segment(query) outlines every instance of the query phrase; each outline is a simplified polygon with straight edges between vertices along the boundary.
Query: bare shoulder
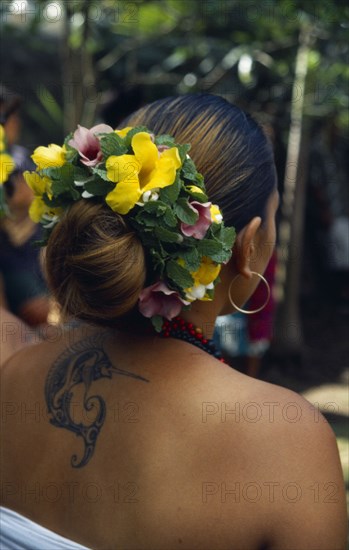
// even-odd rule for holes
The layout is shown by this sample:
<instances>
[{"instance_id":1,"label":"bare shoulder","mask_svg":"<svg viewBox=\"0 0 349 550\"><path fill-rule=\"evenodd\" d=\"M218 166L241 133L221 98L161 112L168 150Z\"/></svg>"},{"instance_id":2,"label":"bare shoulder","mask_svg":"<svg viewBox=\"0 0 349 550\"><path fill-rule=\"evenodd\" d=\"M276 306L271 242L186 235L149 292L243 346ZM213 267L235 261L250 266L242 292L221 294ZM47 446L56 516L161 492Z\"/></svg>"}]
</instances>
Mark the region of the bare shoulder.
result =
<instances>
[{"instance_id":1,"label":"bare shoulder","mask_svg":"<svg viewBox=\"0 0 349 550\"><path fill-rule=\"evenodd\" d=\"M325 475L335 473L339 466L338 451L334 432L319 409L299 394L286 388L248 377L232 369L225 368L214 374L208 384L213 391L204 393L208 398L202 402L202 423L210 424L225 431L225 442L229 441L229 434L239 435L241 445L252 452L258 448L258 456L267 458L263 464L264 471L269 465L274 473L278 472L282 475L292 470L297 477L305 477L306 473L325 472L328 464L329 468ZM232 444L237 445L235 440Z\"/></svg>"},{"instance_id":2,"label":"bare shoulder","mask_svg":"<svg viewBox=\"0 0 349 550\"><path fill-rule=\"evenodd\" d=\"M202 422L212 428L213 445L216 449L216 462L211 464L212 470L215 474L214 484L207 487L207 499L214 498L209 494L215 492L220 493L220 501L236 505L236 498L240 499L241 506L253 506L255 519L266 517L275 518L266 525L261 524L260 528L266 531L266 538L269 542L268 548L313 549L325 550L329 548L340 550L346 548L346 508L343 476L335 436L330 426L319 410L297 393L282 387L249 378L235 371L222 371L218 375L219 398L204 401L202 411Z\"/></svg>"},{"instance_id":3,"label":"bare shoulder","mask_svg":"<svg viewBox=\"0 0 349 550\"><path fill-rule=\"evenodd\" d=\"M1 357L2 361L0 363L1 373L8 372L13 369L33 366L37 369L42 364L48 363L59 354L66 350L71 352L76 343L83 340L88 340L102 331L90 326L81 324L63 325L49 325L42 327L40 331L24 325L19 321L19 329L11 327L6 330L12 330L19 343L17 347L11 352ZM8 335L3 333L3 337L7 342L12 334Z\"/></svg>"},{"instance_id":4,"label":"bare shoulder","mask_svg":"<svg viewBox=\"0 0 349 550\"><path fill-rule=\"evenodd\" d=\"M7 361L6 360L19 350L27 346L33 341L34 331L17 317L0 305L0 324L1 340L0 363L0 367Z\"/></svg>"}]
</instances>

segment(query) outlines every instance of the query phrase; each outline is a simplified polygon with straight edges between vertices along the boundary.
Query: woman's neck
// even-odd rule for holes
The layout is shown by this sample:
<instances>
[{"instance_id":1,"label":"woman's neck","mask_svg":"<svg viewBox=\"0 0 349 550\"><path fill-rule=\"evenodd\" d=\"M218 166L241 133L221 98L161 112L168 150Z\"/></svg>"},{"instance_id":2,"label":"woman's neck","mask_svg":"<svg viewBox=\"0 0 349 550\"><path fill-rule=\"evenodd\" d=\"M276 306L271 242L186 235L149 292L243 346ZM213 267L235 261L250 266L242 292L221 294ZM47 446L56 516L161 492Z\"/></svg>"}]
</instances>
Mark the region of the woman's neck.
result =
<instances>
[{"instance_id":1,"label":"woman's neck","mask_svg":"<svg viewBox=\"0 0 349 550\"><path fill-rule=\"evenodd\" d=\"M199 302L193 304L190 310L185 311L185 310L181 312L180 317L187 322L191 322L195 327L200 329L205 337L209 340L213 338L215 326L216 319L219 314L219 308L217 308L217 303L213 304L212 302Z\"/></svg>"}]
</instances>

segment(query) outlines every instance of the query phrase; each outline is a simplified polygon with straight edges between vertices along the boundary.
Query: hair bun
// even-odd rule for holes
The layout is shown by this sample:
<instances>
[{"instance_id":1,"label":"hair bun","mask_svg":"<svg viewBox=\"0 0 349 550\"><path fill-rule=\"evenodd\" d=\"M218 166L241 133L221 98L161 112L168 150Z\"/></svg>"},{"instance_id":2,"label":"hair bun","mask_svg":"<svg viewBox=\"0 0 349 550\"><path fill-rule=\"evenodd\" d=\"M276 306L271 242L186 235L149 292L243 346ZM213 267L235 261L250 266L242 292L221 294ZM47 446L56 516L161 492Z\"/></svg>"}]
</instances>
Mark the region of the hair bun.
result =
<instances>
[{"instance_id":1,"label":"hair bun","mask_svg":"<svg viewBox=\"0 0 349 550\"><path fill-rule=\"evenodd\" d=\"M49 285L62 309L63 316L69 315L101 325L110 325L110 321L132 310L145 283L146 271L145 255L142 244L133 231L128 228L123 217L115 213L105 205L91 203L91 201L77 201L66 213L49 238L46 253L46 266Z\"/></svg>"}]
</instances>

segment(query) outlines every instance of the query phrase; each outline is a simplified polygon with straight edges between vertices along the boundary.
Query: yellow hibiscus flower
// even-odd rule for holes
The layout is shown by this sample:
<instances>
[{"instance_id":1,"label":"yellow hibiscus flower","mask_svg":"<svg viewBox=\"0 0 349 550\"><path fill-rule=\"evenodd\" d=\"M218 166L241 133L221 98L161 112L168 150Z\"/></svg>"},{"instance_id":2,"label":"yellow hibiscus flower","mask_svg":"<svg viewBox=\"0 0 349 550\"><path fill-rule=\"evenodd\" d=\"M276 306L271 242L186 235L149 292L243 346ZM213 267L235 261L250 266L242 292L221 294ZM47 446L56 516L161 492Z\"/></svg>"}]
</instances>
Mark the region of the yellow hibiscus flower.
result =
<instances>
[{"instance_id":1,"label":"yellow hibiscus flower","mask_svg":"<svg viewBox=\"0 0 349 550\"><path fill-rule=\"evenodd\" d=\"M6 182L13 171L15 167L15 163L13 159L9 154L5 153L0 153L0 184L2 184Z\"/></svg>"},{"instance_id":2,"label":"yellow hibiscus flower","mask_svg":"<svg viewBox=\"0 0 349 550\"><path fill-rule=\"evenodd\" d=\"M198 299L204 301L208 301L213 300L206 291L214 288L213 282L215 281L219 274L221 267L221 265L216 264L214 261L207 257L203 257L200 265L197 271L191 273L194 280L194 284L192 287L185 290L186 294L186 299L191 302Z\"/></svg>"},{"instance_id":3,"label":"yellow hibiscus flower","mask_svg":"<svg viewBox=\"0 0 349 550\"><path fill-rule=\"evenodd\" d=\"M27 171L23 173L23 175L27 184L32 190L34 194L34 197L30 206L29 211L29 215L32 220L37 224L41 219L44 214L50 212L52 209L45 204L42 197L45 192L50 197L52 196L51 191L51 180L45 176L41 177L35 172L31 172Z\"/></svg>"},{"instance_id":4,"label":"yellow hibiscus flower","mask_svg":"<svg viewBox=\"0 0 349 550\"><path fill-rule=\"evenodd\" d=\"M203 257L200 265L197 271L191 274L196 284L201 284L206 286L211 284L218 277L221 267L221 265L215 263L214 261L207 257Z\"/></svg>"},{"instance_id":5,"label":"yellow hibiscus flower","mask_svg":"<svg viewBox=\"0 0 349 550\"><path fill-rule=\"evenodd\" d=\"M135 205L139 200L144 192L158 188L163 188L173 184L176 177L176 170L181 167L181 162L178 150L175 146L160 153L147 132L139 132L133 136L131 143L134 155L111 156L107 159L106 166L108 179L118 184L106 197L106 201L112 210L121 214L127 214Z\"/></svg>"},{"instance_id":6,"label":"yellow hibiscus flower","mask_svg":"<svg viewBox=\"0 0 349 550\"><path fill-rule=\"evenodd\" d=\"M32 156L31 157L37 166L39 170L50 168L59 167L63 166L65 163L65 157L66 153L65 146L61 147L55 144L51 144L47 147L41 146L36 148Z\"/></svg>"}]
</instances>

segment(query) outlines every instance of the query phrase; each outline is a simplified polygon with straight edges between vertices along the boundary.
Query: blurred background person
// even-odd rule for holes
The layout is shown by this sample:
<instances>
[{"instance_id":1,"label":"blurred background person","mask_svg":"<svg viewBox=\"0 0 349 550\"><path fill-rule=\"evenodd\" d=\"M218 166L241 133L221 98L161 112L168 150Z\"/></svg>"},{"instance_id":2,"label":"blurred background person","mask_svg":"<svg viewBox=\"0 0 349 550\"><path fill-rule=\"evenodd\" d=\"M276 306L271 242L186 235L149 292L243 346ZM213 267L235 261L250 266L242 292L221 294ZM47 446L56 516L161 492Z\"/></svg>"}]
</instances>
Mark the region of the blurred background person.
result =
<instances>
[{"instance_id":1,"label":"blurred background person","mask_svg":"<svg viewBox=\"0 0 349 550\"><path fill-rule=\"evenodd\" d=\"M33 244L41 238L41 230L28 216L29 207L33 197L33 193L26 183L22 175L24 171L32 169L33 165L28 150L18 144L21 125L19 109L21 104L21 97L12 93L0 84L0 122L4 128L8 150L15 163L15 168L8 179L4 184L4 194L8 209L5 216L0 219L0 304L31 326L36 326L46 323L50 308L50 304L47 288L41 270L39 258L39 249Z\"/></svg>"}]
</instances>

